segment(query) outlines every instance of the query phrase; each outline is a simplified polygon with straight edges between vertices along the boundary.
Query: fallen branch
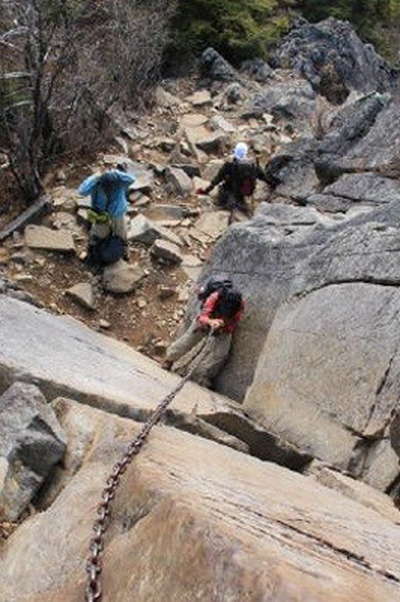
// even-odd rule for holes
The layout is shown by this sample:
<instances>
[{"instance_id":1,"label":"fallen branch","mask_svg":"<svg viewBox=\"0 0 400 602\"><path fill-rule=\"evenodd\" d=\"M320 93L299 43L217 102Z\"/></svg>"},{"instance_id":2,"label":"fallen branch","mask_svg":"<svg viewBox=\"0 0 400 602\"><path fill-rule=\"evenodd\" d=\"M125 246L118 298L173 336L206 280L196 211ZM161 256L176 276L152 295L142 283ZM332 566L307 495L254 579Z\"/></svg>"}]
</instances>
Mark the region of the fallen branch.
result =
<instances>
[{"instance_id":1,"label":"fallen branch","mask_svg":"<svg viewBox=\"0 0 400 602\"><path fill-rule=\"evenodd\" d=\"M0 241L2 241L12 234L13 232L18 230L22 227L29 223L33 220L38 217L47 210L50 206L50 199L47 195L43 195L26 210L16 218L4 229L0 233Z\"/></svg>"}]
</instances>

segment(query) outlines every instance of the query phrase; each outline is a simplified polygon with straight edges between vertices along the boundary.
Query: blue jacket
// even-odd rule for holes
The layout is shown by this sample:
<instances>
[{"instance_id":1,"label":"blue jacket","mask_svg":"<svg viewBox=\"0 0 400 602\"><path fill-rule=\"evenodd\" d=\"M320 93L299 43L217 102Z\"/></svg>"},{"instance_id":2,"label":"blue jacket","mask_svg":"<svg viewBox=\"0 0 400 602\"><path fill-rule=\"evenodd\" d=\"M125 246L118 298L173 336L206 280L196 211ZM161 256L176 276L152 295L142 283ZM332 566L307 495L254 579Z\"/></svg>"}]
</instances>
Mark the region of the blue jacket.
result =
<instances>
[{"instance_id":1,"label":"blue jacket","mask_svg":"<svg viewBox=\"0 0 400 602\"><path fill-rule=\"evenodd\" d=\"M98 186L101 175L93 175L84 180L79 187L78 192L82 197L91 195L91 205L93 209L99 212L106 212L113 217L120 217L126 213L128 206L127 195L127 191L130 185L136 181L134 176L118 170L107 171L108 179L115 183L112 193L108 200L100 185Z\"/></svg>"}]
</instances>

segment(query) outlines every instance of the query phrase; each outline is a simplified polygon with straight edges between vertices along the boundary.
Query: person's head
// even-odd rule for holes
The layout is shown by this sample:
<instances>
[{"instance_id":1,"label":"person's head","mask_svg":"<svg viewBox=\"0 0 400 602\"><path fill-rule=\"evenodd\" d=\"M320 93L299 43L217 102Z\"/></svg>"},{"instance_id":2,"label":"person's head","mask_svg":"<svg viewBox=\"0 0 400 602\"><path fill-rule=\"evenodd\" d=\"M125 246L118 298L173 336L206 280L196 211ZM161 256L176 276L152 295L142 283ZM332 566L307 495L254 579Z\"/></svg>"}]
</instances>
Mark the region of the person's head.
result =
<instances>
[{"instance_id":1,"label":"person's head","mask_svg":"<svg viewBox=\"0 0 400 602\"><path fill-rule=\"evenodd\" d=\"M116 168L119 171L123 172L127 172L127 170L128 166L126 162L119 162L121 163L117 163Z\"/></svg>"},{"instance_id":2,"label":"person's head","mask_svg":"<svg viewBox=\"0 0 400 602\"><path fill-rule=\"evenodd\" d=\"M242 142L241 142L236 145L236 146L234 150L234 157L238 160L242 160L246 158L248 153L248 147L246 143Z\"/></svg>"},{"instance_id":3,"label":"person's head","mask_svg":"<svg viewBox=\"0 0 400 602\"><path fill-rule=\"evenodd\" d=\"M113 193L117 186L116 185L114 174L112 172L108 171L101 175L100 179L99 180L99 184L101 188L107 196Z\"/></svg>"},{"instance_id":4,"label":"person's head","mask_svg":"<svg viewBox=\"0 0 400 602\"><path fill-rule=\"evenodd\" d=\"M240 292L234 289L223 289L218 307L218 311L223 315L230 317L233 317L240 309L242 305L242 296Z\"/></svg>"}]
</instances>

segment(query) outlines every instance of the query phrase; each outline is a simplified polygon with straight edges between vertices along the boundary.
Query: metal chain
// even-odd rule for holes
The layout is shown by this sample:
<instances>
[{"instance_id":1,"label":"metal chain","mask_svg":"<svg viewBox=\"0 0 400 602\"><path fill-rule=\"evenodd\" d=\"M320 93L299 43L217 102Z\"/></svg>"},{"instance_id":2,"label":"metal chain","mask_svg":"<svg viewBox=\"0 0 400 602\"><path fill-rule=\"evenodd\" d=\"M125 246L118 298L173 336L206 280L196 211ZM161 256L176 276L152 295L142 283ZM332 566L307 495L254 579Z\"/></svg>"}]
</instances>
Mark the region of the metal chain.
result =
<instances>
[{"instance_id":1,"label":"metal chain","mask_svg":"<svg viewBox=\"0 0 400 602\"><path fill-rule=\"evenodd\" d=\"M130 443L121 460L115 464L106 482L106 486L101 495L101 502L97 508L97 517L93 526L94 535L90 543L90 554L86 565L87 581L85 596L85 602L100 602L103 596L101 580L102 566L102 557L104 550L104 536L110 523L111 515L111 504L115 497L116 491L120 483L121 476L125 473L134 456L140 452L152 429L164 415L168 407L190 378L208 349L213 331L211 330L205 345L193 363L189 372L167 396L161 401L145 423L136 437Z\"/></svg>"}]
</instances>

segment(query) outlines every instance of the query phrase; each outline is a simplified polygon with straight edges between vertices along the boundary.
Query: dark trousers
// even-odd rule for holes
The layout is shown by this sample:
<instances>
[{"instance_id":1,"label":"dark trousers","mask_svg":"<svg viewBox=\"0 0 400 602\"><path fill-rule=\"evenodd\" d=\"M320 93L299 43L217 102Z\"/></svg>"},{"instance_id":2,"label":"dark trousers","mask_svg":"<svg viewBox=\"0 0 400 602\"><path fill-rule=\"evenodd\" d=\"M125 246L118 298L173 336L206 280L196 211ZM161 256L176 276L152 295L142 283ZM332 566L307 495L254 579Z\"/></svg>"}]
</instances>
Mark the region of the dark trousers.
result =
<instances>
[{"instance_id":1,"label":"dark trousers","mask_svg":"<svg viewBox=\"0 0 400 602\"><path fill-rule=\"evenodd\" d=\"M222 185L219 189L217 200L217 204L221 209L234 210L236 209L248 215L251 213L245 199L244 195L238 191L235 191L228 187Z\"/></svg>"}]
</instances>

